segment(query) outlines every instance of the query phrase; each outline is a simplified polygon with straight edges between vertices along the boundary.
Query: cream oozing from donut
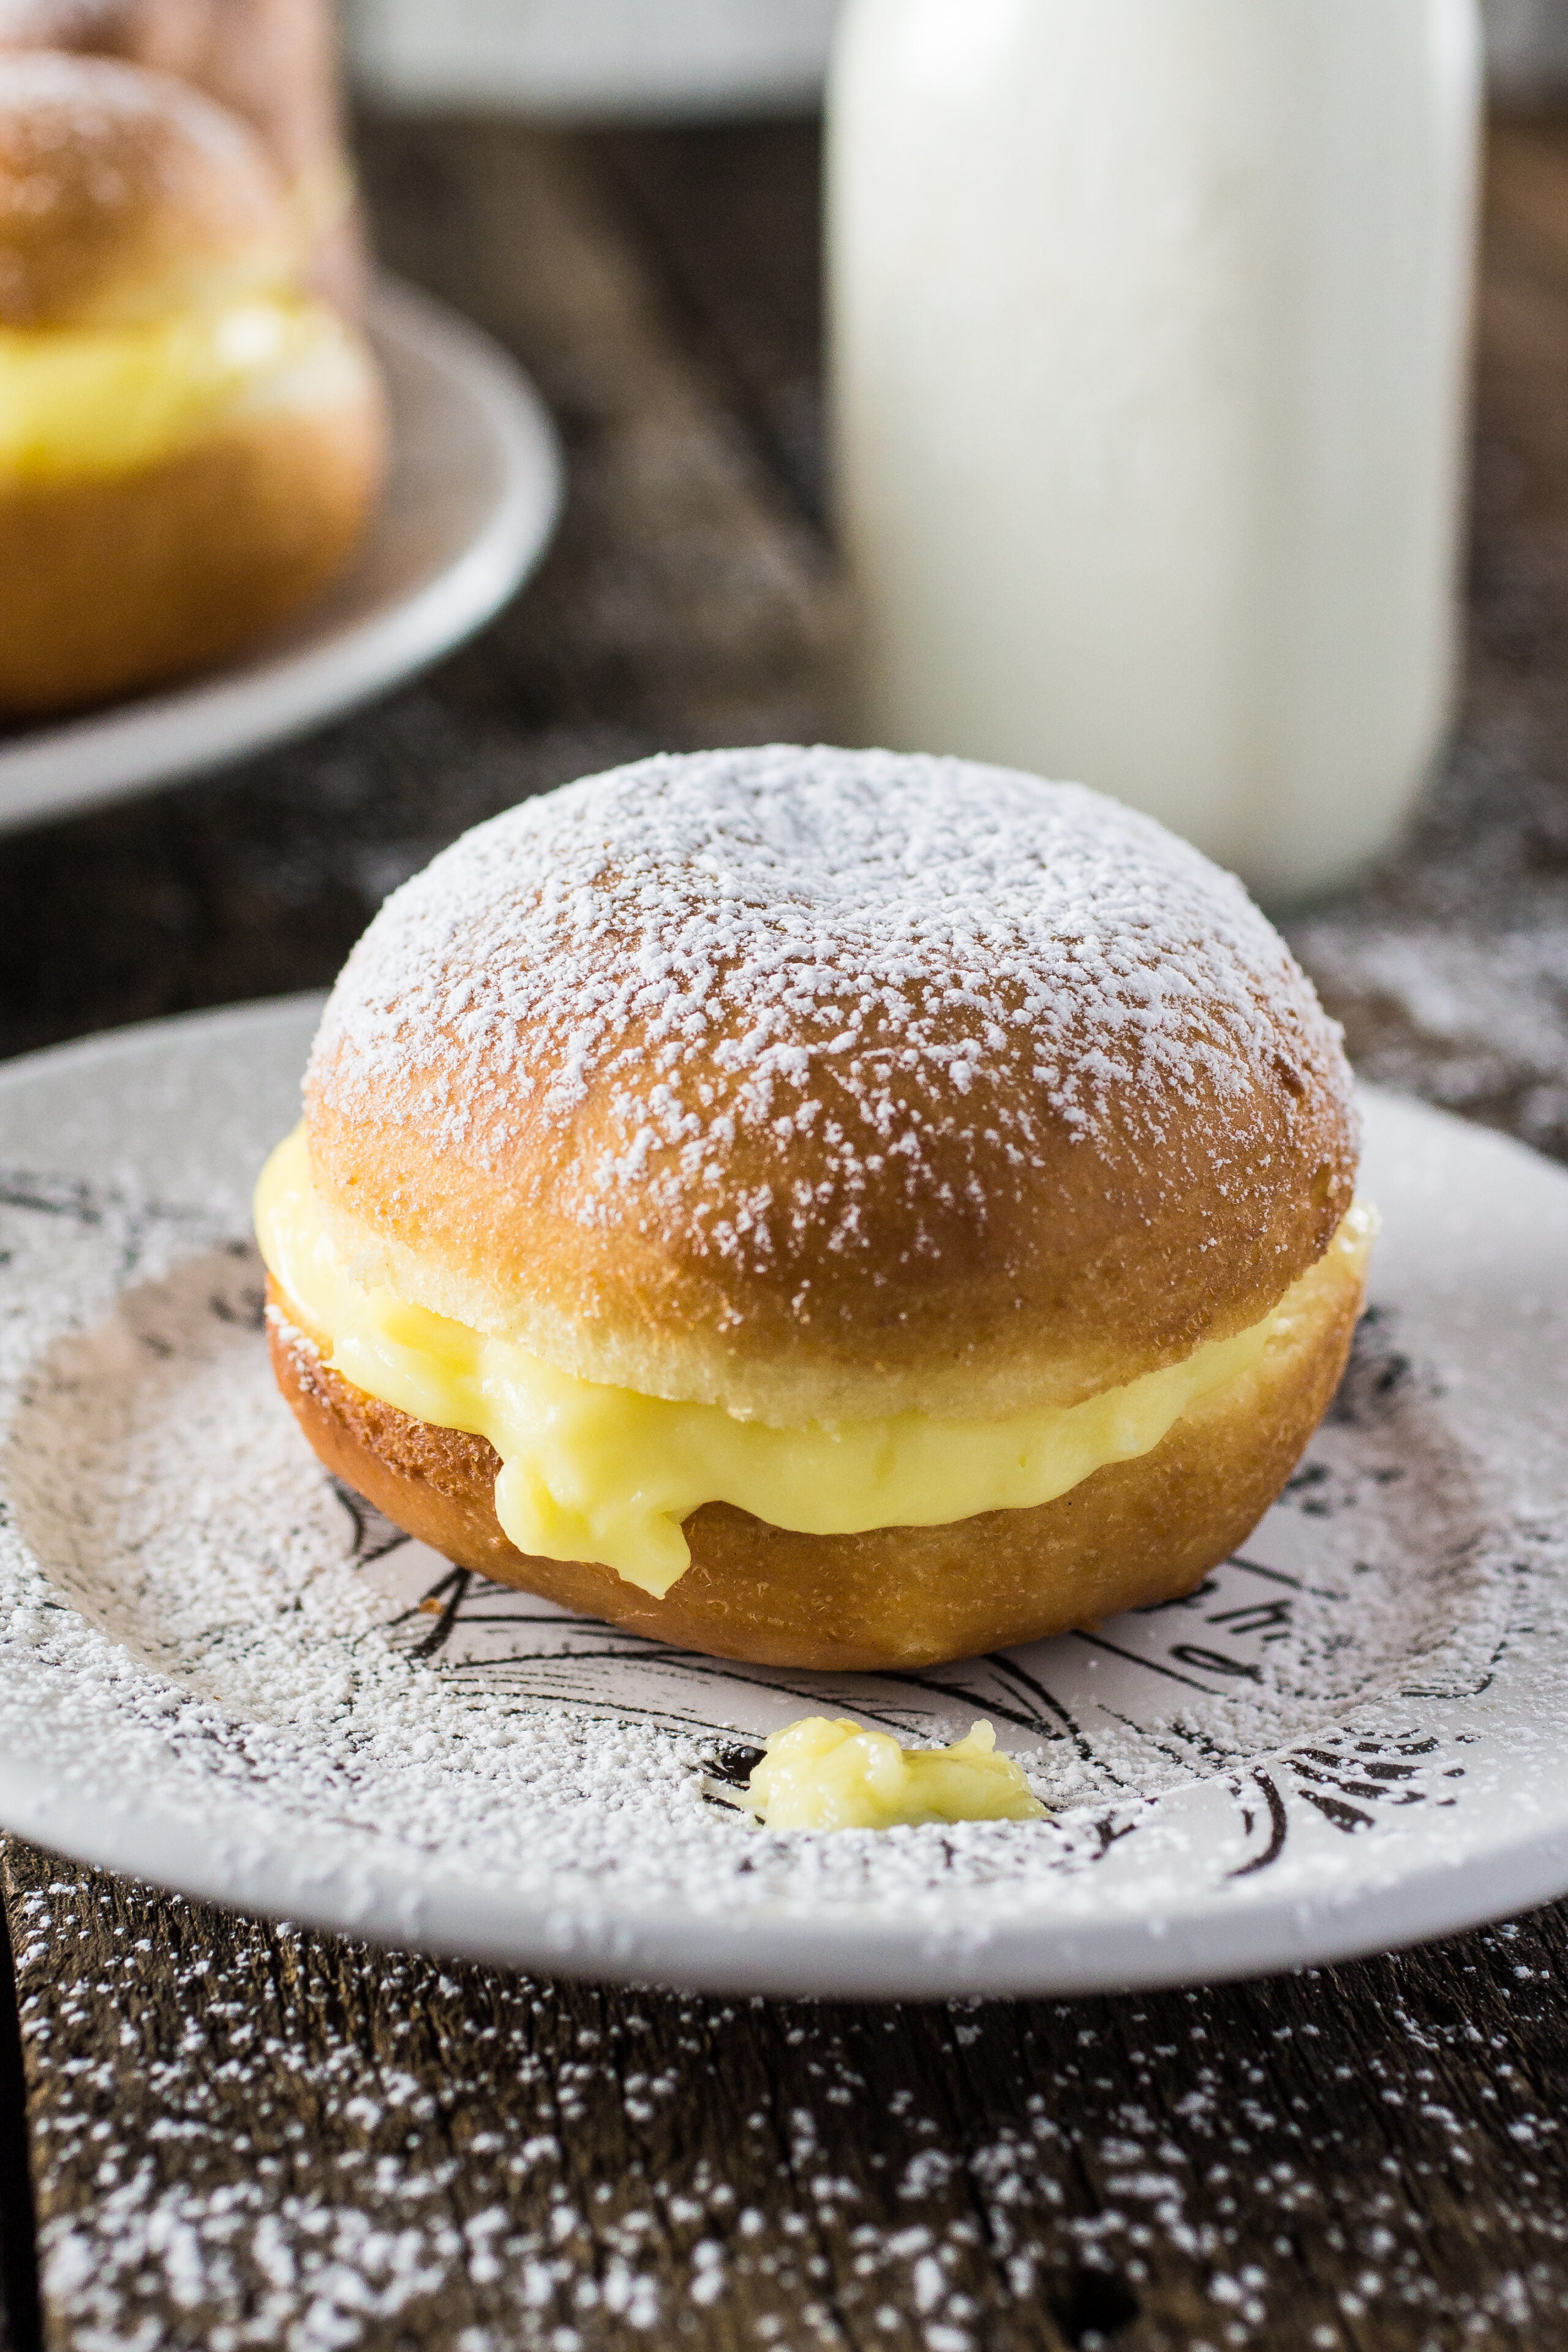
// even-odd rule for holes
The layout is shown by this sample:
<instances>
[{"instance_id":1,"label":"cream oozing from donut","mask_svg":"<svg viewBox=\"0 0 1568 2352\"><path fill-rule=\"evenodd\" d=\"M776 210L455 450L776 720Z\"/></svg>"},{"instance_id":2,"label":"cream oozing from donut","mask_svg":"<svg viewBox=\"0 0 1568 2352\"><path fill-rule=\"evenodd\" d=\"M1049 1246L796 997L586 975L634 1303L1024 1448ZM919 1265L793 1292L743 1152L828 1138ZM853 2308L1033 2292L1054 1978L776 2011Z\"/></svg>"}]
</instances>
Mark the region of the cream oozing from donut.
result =
<instances>
[{"instance_id":1,"label":"cream oozing from donut","mask_svg":"<svg viewBox=\"0 0 1568 2352\"><path fill-rule=\"evenodd\" d=\"M708 1402L658 1397L580 1378L507 1339L478 1331L385 1288L361 1284L344 1261L314 1186L302 1128L272 1154L257 1190L257 1230L264 1259L290 1311L300 1316L330 1364L360 1390L417 1420L484 1436L501 1459L494 1502L500 1527L521 1553L540 1559L601 1563L651 1595L666 1594L690 1564L682 1522L705 1503L727 1502L771 1526L825 1536L885 1527L942 1526L986 1512L1049 1503L1102 1466L1149 1454L1190 1408L1247 1375L1316 1308L1321 1286L1366 1257L1375 1222L1363 1207L1350 1211L1326 1254L1264 1318L1237 1335L1202 1344L1184 1360L1068 1406L1038 1406L990 1422L886 1412L781 1428Z\"/></svg>"},{"instance_id":2,"label":"cream oozing from donut","mask_svg":"<svg viewBox=\"0 0 1568 2352\"><path fill-rule=\"evenodd\" d=\"M37 331L0 327L0 483L36 484L108 477L153 463L198 440L227 421L268 406L322 404L370 396L369 365L362 345L326 305L284 293L256 296L209 312L193 311L147 325Z\"/></svg>"}]
</instances>

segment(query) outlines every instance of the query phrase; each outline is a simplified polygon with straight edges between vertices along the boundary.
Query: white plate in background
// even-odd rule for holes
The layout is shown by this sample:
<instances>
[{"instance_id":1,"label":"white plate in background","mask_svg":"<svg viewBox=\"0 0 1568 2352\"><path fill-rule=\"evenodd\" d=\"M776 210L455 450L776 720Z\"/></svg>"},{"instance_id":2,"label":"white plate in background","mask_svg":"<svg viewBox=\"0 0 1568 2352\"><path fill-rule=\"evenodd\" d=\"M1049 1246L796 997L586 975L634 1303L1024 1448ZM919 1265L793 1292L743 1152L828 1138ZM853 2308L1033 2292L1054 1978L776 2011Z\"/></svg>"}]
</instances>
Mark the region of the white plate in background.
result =
<instances>
[{"instance_id":1,"label":"white plate in background","mask_svg":"<svg viewBox=\"0 0 1568 2352\"><path fill-rule=\"evenodd\" d=\"M458 1572L331 1487L269 1383L247 1210L256 1168L291 1119L317 1003L300 999L134 1030L14 1064L0 1073L0 1822L71 1855L243 1907L544 1970L778 1993L924 1995L1055 1992L1240 1975L1415 1940L1550 1897L1568 1886L1568 1174L1492 1133L1387 1096L1368 1096L1365 1188L1384 1209L1368 1321L1341 1398L1280 1503L1196 1595L1058 1641L910 1676L828 1676L733 1666L631 1637ZM710 1797L760 1734L807 1709L851 1713L929 1740L988 1715L1055 1810L1046 1822L819 1835L763 1833Z\"/></svg>"},{"instance_id":2,"label":"white plate in background","mask_svg":"<svg viewBox=\"0 0 1568 2352\"><path fill-rule=\"evenodd\" d=\"M810 106L819 94L838 0L346 0L351 66L361 87L374 99L402 106L499 109L584 115L698 115Z\"/></svg>"},{"instance_id":3,"label":"white plate in background","mask_svg":"<svg viewBox=\"0 0 1568 2352\"><path fill-rule=\"evenodd\" d=\"M392 414L390 472L380 505L351 568L287 628L223 669L79 717L0 734L0 832L227 763L297 735L371 698L425 667L485 623L527 576L549 541L560 503L563 470L550 417L521 369L484 334L428 297L383 278L373 293L369 328L388 383Z\"/></svg>"}]
</instances>

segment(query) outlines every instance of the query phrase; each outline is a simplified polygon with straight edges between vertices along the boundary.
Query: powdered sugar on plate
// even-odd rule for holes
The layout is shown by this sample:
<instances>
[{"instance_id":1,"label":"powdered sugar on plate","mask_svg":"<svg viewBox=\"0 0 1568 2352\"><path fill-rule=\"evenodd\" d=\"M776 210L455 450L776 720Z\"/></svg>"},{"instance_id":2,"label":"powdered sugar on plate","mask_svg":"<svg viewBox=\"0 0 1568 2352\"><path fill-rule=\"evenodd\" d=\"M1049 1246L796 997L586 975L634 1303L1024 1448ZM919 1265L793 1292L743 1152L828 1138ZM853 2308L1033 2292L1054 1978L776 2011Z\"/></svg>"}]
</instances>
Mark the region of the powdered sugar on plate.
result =
<instances>
[{"instance_id":1,"label":"powdered sugar on plate","mask_svg":"<svg viewBox=\"0 0 1568 2352\"><path fill-rule=\"evenodd\" d=\"M157 1030L17 1067L0 1083L0 1391L5 1397L0 1553L0 1816L67 1849L248 1905L551 1966L779 1989L1005 1990L1237 1969L1421 1931L1568 1882L1568 1815L1555 1763L1564 1728L1566 1454L1552 1401L1568 1267L1568 1179L1497 1139L1401 1104L1371 1104L1372 1176L1388 1220L1367 1321L1342 1394L1288 1492L1240 1554L1192 1597L1058 1642L910 1677L815 1677L731 1666L644 1643L455 1571L331 1486L271 1387L260 1332L259 1272L243 1232L247 1180L285 1117L311 1014L291 1005ZM1045 1822L823 1836L763 1834L712 1798L770 1727L826 1706L921 1738L950 1738L985 1714L1054 1811ZM56 1145L53 1173L21 1161L18 1141Z\"/></svg>"}]
</instances>

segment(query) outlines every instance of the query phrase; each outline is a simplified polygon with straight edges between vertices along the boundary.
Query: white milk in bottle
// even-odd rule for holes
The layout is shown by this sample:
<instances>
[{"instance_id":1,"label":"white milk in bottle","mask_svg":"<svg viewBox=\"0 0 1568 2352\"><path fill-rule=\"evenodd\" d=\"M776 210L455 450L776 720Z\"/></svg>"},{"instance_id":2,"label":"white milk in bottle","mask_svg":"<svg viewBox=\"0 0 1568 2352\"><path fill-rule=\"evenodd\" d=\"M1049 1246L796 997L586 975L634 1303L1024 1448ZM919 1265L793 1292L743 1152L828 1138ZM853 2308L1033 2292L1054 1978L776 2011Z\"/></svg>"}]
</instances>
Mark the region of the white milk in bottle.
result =
<instances>
[{"instance_id":1,"label":"white milk in bottle","mask_svg":"<svg viewBox=\"0 0 1568 2352\"><path fill-rule=\"evenodd\" d=\"M834 410L840 525L860 615L854 687L863 740L969 754L1089 782L1153 813L1274 898L1313 891L1354 870L1393 835L1440 742L1450 700L1479 79L1475 0L847 0L831 81L828 187Z\"/></svg>"}]
</instances>

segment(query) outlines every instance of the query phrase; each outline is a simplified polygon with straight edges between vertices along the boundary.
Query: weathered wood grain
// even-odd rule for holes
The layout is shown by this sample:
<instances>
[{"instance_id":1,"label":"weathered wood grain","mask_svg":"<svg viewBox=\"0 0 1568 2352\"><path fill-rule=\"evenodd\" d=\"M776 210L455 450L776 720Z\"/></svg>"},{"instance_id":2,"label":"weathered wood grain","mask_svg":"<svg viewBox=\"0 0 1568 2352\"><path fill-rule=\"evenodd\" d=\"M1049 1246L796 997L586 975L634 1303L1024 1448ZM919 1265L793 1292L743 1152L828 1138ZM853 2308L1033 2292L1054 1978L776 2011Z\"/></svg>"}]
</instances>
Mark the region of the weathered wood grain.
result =
<instances>
[{"instance_id":1,"label":"weathered wood grain","mask_svg":"<svg viewBox=\"0 0 1568 2352\"><path fill-rule=\"evenodd\" d=\"M613 2352L631 2345L1083 2352L1535 2352L1568 2341L1568 2166L1563 2145L1568 1905L1415 1954L1254 1986L1071 2004L887 2009L722 2002L537 1983L216 1915L11 1844L5 1905L17 1954L51 2352L161 2346L438 2352ZM384 707L234 777L0 844L0 1039L14 1048L82 1027L326 978L384 889L451 833L525 790L644 747L828 728L834 596L807 520L816 506L812 150L797 131L546 135L494 126L374 126L367 142L370 185L392 257L481 317L532 365L564 420L574 471L565 532L543 575L491 632ZM1510 125L1495 145L1479 414L1478 563L1465 729L1448 773L1398 859L1296 933L1375 1067L1568 1152L1568 1015L1559 944L1568 931L1568 130ZM1491 992L1477 1042L1454 973Z\"/></svg>"},{"instance_id":2,"label":"weathered wood grain","mask_svg":"<svg viewBox=\"0 0 1568 2352\"><path fill-rule=\"evenodd\" d=\"M421 2352L558 2352L643 2345L951 2352L985 2346L1136 2352L1267 2345L1270 2352L1548 2346L1568 2338L1568 2177L1560 2087L1568 2056L1562 1910L1422 1953L1264 1985L1067 2004L837 2008L616 1993L384 1954L302 1931L229 1920L15 1847L8 1862L34 2107L50 2345L421 2347Z\"/></svg>"},{"instance_id":3,"label":"weathered wood grain","mask_svg":"<svg viewBox=\"0 0 1568 2352\"><path fill-rule=\"evenodd\" d=\"M36 2352L37 2308L35 2234L25 2090L16 1995L4 1903L0 1901L0 2352Z\"/></svg>"},{"instance_id":4,"label":"weathered wood grain","mask_svg":"<svg viewBox=\"0 0 1568 2352\"><path fill-rule=\"evenodd\" d=\"M718 127L700 140L673 142L659 131L624 131L605 142L605 163L642 231L648 257L684 330L683 341L745 417L752 436L808 518L820 524L827 503L819 358L822 306L818 244L820 133L815 121Z\"/></svg>"},{"instance_id":5,"label":"weathered wood grain","mask_svg":"<svg viewBox=\"0 0 1568 2352\"><path fill-rule=\"evenodd\" d=\"M485 660L511 649L528 676L541 636L557 646L557 671L538 680L537 717L595 724L634 695L642 727L665 744L747 740L759 730L796 734L819 715L820 602L828 583L821 551L786 506L704 367L691 357L666 285L616 199L603 145L490 121L460 130L384 125L365 142L366 170L381 248L388 262L441 290L526 360L562 424L574 464L575 501L554 565L488 639Z\"/></svg>"},{"instance_id":6,"label":"weathered wood grain","mask_svg":"<svg viewBox=\"0 0 1568 2352\"><path fill-rule=\"evenodd\" d=\"M1505 1128L1542 1150L1568 1159L1568 1004L1563 987L1564 923L1568 923L1568 121L1545 119L1496 125L1491 144L1477 373L1475 490L1466 677L1460 725L1450 757L1403 844L1365 886L1289 929L1364 1074Z\"/></svg>"}]
</instances>

